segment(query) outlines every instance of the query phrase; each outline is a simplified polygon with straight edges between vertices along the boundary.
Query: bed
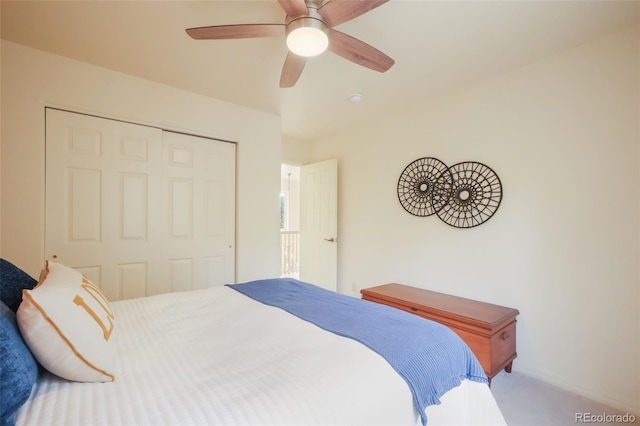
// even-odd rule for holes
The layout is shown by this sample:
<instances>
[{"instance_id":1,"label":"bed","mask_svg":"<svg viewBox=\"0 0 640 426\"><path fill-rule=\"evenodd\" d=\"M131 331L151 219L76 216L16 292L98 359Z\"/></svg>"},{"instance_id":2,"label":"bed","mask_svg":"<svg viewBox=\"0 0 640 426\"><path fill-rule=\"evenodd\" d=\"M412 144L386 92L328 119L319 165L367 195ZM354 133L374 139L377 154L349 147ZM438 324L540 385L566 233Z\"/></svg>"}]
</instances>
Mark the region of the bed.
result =
<instances>
[{"instance_id":1,"label":"bed","mask_svg":"<svg viewBox=\"0 0 640 426\"><path fill-rule=\"evenodd\" d=\"M17 314L18 330L42 366L27 398L9 419L19 425L416 425L424 424L491 425L504 424L504 420L475 359L463 343L462 355L448 355L453 351L439 342L451 338L454 346L460 345L457 336L444 327L398 310L325 290L296 280L276 279L113 302L106 306L90 283L65 266L49 263L49 278L57 273L57 281L80 280L83 293L94 295L81 301L75 296L74 308L66 307L63 312L95 313L90 323L99 331L101 341L109 333L108 347L93 343L85 349L80 342L73 344L75 363L82 354L84 366L71 366L70 375L90 365L95 377L66 379L47 370L57 368L42 362L39 351L52 351L50 343L34 349L26 312L30 303L50 312L43 295L36 301L35 292L49 286L46 280L32 290L25 288ZM390 342L377 336L390 332L370 324L394 322L398 330L412 329L403 322L419 321L436 328L436 336L427 346L439 355L414 366L401 353L402 341L413 340L400 336L405 331L391 332L398 337ZM57 334L73 341L72 331L64 332L67 325L57 322ZM446 379L429 377L439 371L447 371ZM419 372L412 380L406 370ZM100 354L88 354L95 347ZM50 317L43 325L53 324Z\"/></svg>"}]
</instances>

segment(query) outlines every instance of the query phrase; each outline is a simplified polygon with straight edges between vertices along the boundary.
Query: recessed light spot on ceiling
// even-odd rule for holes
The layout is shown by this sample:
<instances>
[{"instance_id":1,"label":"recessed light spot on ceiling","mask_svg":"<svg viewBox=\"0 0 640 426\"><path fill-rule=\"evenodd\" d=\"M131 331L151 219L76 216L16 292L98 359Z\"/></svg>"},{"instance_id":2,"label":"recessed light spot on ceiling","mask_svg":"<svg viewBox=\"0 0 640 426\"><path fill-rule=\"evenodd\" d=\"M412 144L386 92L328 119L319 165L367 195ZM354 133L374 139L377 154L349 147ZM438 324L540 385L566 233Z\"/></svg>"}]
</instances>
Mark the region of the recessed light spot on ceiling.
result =
<instances>
[{"instance_id":1,"label":"recessed light spot on ceiling","mask_svg":"<svg viewBox=\"0 0 640 426\"><path fill-rule=\"evenodd\" d=\"M350 103L359 103L362 101L363 97L363 95L359 93L354 93L349 96Z\"/></svg>"}]
</instances>

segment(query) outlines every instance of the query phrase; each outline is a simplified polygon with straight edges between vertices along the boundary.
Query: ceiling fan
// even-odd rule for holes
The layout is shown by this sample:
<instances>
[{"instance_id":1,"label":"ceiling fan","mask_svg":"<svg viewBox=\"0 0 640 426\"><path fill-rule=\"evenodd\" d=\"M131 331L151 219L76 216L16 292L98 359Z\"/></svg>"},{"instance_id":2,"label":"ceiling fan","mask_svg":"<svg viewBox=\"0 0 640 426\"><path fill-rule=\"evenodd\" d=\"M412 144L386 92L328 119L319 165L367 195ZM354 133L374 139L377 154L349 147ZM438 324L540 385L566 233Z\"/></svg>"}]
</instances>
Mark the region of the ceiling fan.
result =
<instances>
[{"instance_id":1,"label":"ceiling fan","mask_svg":"<svg viewBox=\"0 0 640 426\"><path fill-rule=\"evenodd\" d=\"M280 88L294 87L302 72L308 57L316 56L328 49L332 52L352 62L379 72L385 72L394 64L394 60L385 54L364 42L334 29L334 27L353 19L385 3L390 0L277 0L287 15L284 24L244 24L222 25L192 28L186 30L188 35L199 40L253 38L279 36L284 33L287 37L287 45L290 50L285 60L280 79Z\"/></svg>"}]
</instances>

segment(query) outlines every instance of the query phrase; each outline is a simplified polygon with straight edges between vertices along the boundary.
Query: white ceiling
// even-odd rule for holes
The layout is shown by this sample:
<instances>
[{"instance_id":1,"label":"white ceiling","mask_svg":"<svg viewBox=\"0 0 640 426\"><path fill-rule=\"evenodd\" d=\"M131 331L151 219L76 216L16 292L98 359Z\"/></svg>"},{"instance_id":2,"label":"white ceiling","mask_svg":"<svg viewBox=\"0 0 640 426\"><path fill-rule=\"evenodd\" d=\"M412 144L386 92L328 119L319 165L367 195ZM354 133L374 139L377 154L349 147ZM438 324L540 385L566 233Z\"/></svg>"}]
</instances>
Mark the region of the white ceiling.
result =
<instances>
[{"instance_id":1,"label":"white ceiling","mask_svg":"<svg viewBox=\"0 0 640 426\"><path fill-rule=\"evenodd\" d=\"M640 1L544 1L479 1L394 0L336 28L372 45L395 59L396 64L384 75L356 65L328 52L309 60L296 86L288 89L279 89L279 76L286 53L284 37L236 40L196 41L187 36L184 30L191 27L241 23L284 23L285 15L276 0L180 1L27 1L2 1L1 34L4 39L172 86L282 116L283 136L300 140L317 140L349 126L407 108L425 99L589 41L639 22ZM359 104L349 103L349 95L356 92L364 96Z\"/></svg>"}]
</instances>

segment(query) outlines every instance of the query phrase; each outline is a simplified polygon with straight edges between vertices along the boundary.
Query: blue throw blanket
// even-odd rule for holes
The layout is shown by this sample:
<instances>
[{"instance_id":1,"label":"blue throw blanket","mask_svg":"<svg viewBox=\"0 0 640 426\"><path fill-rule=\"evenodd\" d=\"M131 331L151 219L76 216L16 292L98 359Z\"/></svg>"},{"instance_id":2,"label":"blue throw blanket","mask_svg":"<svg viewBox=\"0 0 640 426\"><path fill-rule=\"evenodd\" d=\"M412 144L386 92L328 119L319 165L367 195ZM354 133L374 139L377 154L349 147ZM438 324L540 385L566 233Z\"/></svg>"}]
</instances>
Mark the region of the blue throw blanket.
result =
<instances>
[{"instance_id":1,"label":"blue throw blanket","mask_svg":"<svg viewBox=\"0 0 640 426\"><path fill-rule=\"evenodd\" d=\"M483 369L469 348L455 333L445 326L387 306L336 293L313 285L292 279L269 279L228 286L266 305L275 306L333 333L359 341L381 355L406 381L412 392L415 406L424 425L427 421L425 411L426 406L440 403L439 398L449 390L459 385L464 378L484 383L488 381Z\"/></svg>"}]
</instances>

